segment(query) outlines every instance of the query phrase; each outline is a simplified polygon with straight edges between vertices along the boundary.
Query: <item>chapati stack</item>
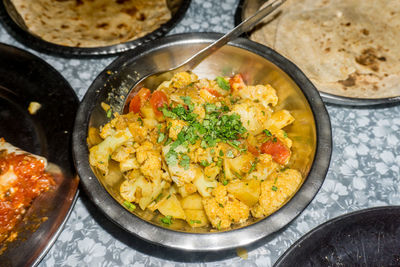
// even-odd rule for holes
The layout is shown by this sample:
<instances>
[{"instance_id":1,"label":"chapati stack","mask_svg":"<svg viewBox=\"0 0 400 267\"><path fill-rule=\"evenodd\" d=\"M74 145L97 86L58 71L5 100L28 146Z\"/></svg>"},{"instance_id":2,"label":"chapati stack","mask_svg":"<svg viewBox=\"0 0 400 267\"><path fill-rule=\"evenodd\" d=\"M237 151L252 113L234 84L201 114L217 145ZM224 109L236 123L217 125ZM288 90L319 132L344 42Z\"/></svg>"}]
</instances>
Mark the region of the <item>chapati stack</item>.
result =
<instances>
[{"instance_id":1,"label":"chapati stack","mask_svg":"<svg viewBox=\"0 0 400 267\"><path fill-rule=\"evenodd\" d=\"M30 32L49 42L61 45L75 47L98 47L111 45L125 42L139 38L155 30L171 18L171 13L167 5L166 0L28 0L11 0L17 11L24 21Z\"/></svg>"},{"instance_id":2,"label":"chapati stack","mask_svg":"<svg viewBox=\"0 0 400 267\"><path fill-rule=\"evenodd\" d=\"M291 60L300 67L320 91L349 97L364 98L380 98L396 96L400 96L400 0L288 0L282 7L282 12L275 19L259 28L251 34L251 39L264 44L276 50Z\"/></svg>"}]
</instances>

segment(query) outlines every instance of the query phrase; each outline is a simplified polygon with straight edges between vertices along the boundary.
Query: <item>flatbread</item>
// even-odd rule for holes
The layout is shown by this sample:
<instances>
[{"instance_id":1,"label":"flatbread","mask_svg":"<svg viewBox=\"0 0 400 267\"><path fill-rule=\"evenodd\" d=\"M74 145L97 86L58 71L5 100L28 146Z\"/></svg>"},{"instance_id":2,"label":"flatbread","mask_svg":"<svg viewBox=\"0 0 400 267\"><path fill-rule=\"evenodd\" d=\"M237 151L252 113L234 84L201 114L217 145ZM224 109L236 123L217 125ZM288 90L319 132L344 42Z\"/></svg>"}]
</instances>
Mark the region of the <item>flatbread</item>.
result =
<instances>
[{"instance_id":1,"label":"flatbread","mask_svg":"<svg viewBox=\"0 0 400 267\"><path fill-rule=\"evenodd\" d=\"M167 5L166 0L28 0L11 0L15 8L24 21L30 32L49 42L61 45L75 47L97 47L113 45L136 39L145 35L155 30L171 18L171 13Z\"/></svg>"},{"instance_id":2,"label":"flatbread","mask_svg":"<svg viewBox=\"0 0 400 267\"><path fill-rule=\"evenodd\" d=\"M343 96L361 98L379 98L400 96L400 0L288 0L282 7L282 12L277 18L257 29L251 34L251 39L269 46L293 61L310 79L320 91Z\"/></svg>"}]
</instances>

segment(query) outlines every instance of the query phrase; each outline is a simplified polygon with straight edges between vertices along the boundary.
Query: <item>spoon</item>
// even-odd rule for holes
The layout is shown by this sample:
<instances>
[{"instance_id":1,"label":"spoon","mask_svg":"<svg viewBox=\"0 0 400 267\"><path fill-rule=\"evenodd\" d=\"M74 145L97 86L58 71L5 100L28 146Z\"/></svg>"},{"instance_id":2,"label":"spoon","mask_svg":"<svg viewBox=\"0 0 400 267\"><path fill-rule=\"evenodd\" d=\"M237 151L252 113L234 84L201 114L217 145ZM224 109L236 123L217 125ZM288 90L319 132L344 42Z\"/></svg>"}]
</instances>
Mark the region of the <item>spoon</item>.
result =
<instances>
[{"instance_id":1,"label":"spoon","mask_svg":"<svg viewBox=\"0 0 400 267\"><path fill-rule=\"evenodd\" d=\"M275 0L270 3L245 20L237 26L220 38L195 54L181 64L168 70L146 75L144 77L134 84L124 105L124 111L127 111L130 100L133 96L140 88L145 87L150 89L154 89L164 81L172 79L175 73L193 70L200 62L223 46L243 33L253 28L261 19L270 14L287 0Z\"/></svg>"}]
</instances>

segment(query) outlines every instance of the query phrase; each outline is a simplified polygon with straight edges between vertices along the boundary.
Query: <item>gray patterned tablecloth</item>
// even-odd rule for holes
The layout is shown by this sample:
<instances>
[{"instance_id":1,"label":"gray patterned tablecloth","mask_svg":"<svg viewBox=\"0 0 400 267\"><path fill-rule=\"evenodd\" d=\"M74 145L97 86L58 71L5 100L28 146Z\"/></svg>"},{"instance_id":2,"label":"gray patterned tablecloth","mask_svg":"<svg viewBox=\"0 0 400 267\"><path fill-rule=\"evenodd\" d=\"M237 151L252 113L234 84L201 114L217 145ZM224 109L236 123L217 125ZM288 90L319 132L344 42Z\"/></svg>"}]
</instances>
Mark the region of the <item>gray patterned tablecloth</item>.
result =
<instances>
[{"instance_id":1,"label":"gray patterned tablecloth","mask_svg":"<svg viewBox=\"0 0 400 267\"><path fill-rule=\"evenodd\" d=\"M316 226L332 218L348 212L375 206L400 205L400 176L399 172L400 160L400 106L361 108L353 108L327 105L327 109L331 118L333 134L333 153L330 168L325 181L317 196L301 215L280 232L246 248L248 252L248 259L239 258L234 251L219 253L186 253L167 249L146 243L132 236L124 234L120 229L104 217L85 196L82 192L64 229L51 249L39 266L187 266L195 265L242 266L271 266L285 250L303 235ZM9 44L26 49L41 57L53 66L68 80L81 100L92 81L116 57L96 59L70 59L43 54L29 49L17 41L0 24L0 42ZM210 0L193 0L191 6L184 18L171 33L211 31L218 32L225 32L234 26L234 13L239 1L235 0L214 1Z\"/></svg>"}]
</instances>

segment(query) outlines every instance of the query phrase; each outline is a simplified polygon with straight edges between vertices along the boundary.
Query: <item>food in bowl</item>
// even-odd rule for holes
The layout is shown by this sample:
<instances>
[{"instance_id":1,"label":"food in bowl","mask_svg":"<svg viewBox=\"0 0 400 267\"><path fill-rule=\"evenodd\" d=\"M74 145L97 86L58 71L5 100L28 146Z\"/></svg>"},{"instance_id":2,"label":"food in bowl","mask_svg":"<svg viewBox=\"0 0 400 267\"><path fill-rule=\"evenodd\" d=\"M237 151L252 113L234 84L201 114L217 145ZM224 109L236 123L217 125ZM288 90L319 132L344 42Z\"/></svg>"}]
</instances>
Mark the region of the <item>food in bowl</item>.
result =
<instances>
[{"instance_id":1,"label":"food in bowl","mask_svg":"<svg viewBox=\"0 0 400 267\"><path fill-rule=\"evenodd\" d=\"M46 0L34 0L30 1L18 0L11 0L16 10L20 15L29 31L46 41L60 45L74 47L99 47L113 45L133 40L141 37L155 30L168 21L171 17L171 12L168 7L166 0L117 0L113 1L107 0L66 0L62 1Z\"/></svg>"},{"instance_id":2,"label":"food in bowl","mask_svg":"<svg viewBox=\"0 0 400 267\"><path fill-rule=\"evenodd\" d=\"M6 240L11 241L16 238L18 232L12 232L16 225L22 220L24 215L34 199L43 193L49 190L54 183L53 177L45 171L47 164L46 159L21 150L8 143L2 138L0 138L0 243Z\"/></svg>"},{"instance_id":3,"label":"food in bowl","mask_svg":"<svg viewBox=\"0 0 400 267\"><path fill-rule=\"evenodd\" d=\"M163 216L160 221L165 225L173 224L175 220L184 220L192 227L208 226L220 230L243 224L251 218L262 218L271 214L281 207L296 191L302 182L302 176L300 172L289 167L292 141L283 129L295 120L287 110L274 110L274 106L279 102L275 89L270 85L246 85L241 75L237 74L232 77L218 77L214 80L200 79L194 74L189 72L177 73L171 80L164 82L153 92L144 87L130 100L129 113L122 115L115 113L113 119L99 129L89 128L88 143L90 147L89 161L91 166L107 176L111 172L119 172L125 177L120 186L120 194L124 200L124 206L132 212L138 205L141 210L159 211ZM103 102L103 107L110 118L112 112L109 106Z\"/></svg>"}]
</instances>

